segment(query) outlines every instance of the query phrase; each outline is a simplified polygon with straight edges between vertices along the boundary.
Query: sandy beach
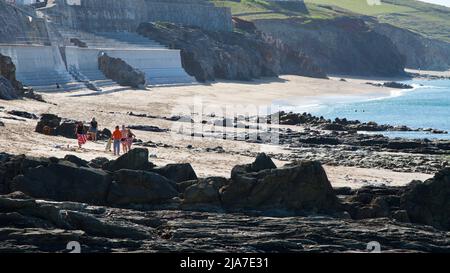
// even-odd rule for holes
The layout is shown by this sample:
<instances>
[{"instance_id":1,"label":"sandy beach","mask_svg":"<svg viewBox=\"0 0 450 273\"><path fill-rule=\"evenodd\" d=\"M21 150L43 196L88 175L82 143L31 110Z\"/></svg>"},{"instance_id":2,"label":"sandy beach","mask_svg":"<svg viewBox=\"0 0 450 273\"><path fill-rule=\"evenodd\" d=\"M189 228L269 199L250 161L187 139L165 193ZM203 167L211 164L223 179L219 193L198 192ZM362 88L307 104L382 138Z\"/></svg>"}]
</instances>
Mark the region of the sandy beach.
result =
<instances>
[{"instance_id":1,"label":"sandy beach","mask_svg":"<svg viewBox=\"0 0 450 273\"><path fill-rule=\"evenodd\" d=\"M237 114L245 114L254 109L270 105L280 99L300 105L315 103L326 97L352 98L356 96L370 98L390 95L390 89L366 85L367 80L349 79L342 81L338 77L327 80L293 76L283 76L278 79L266 79L250 82L222 82L185 86L157 87L146 90L132 90L120 87L115 87L100 93L87 90L68 93L44 93L44 99L51 103L44 103L30 100L2 101L0 105L5 107L0 114L0 118L5 124L0 133L0 151L13 154L24 154L32 156L63 157L67 154L73 154L81 158L88 160L98 157L114 158L113 154L105 151L105 142L88 143L82 150L76 149L76 140L60 137L42 135L34 132L37 120L22 119L14 120L6 112L10 110L21 110L36 114L51 113L64 118L87 121L94 117L98 120L100 129L107 128L111 130L117 125L150 125L165 129L172 129L178 123L159 118L146 118L127 115L128 112L166 117L179 113L182 109L192 109L194 103L200 103L202 114L209 115L213 112L218 116L216 110L221 108L232 109ZM150 147L151 161L158 165L171 163L190 162L200 177L213 176L222 176L229 177L232 167L237 164L250 163L254 158L246 155L246 152L266 151L279 154L291 152L278 146L204 137L177 138L173 133L163 132L147 132L135 130L136 137L144 142L150 141L161 144L157 147ZM421 180L428 179L432 175L419 173L401 173L388 170L337 166L325 166L329 179L334 186L347 186L355 188L373 184L404 185L415 179ZM226 153L206 152L207 148L213 148L221 146ZM290 162L277 160L276 164L280 166ZM292 130L303 130L298 125Z\"/></svg>"}]
</instances>

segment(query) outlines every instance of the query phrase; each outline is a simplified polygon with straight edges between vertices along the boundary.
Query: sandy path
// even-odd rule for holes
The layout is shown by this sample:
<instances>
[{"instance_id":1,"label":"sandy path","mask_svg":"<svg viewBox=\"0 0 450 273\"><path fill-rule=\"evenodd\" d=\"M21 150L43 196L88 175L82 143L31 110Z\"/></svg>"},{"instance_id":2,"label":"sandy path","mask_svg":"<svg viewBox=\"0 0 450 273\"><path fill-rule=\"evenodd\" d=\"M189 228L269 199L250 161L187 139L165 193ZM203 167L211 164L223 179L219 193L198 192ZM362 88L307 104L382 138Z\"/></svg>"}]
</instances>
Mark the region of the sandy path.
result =
<instances>
[{"instance_id":1,"label":"sandy path","mask_svg":"<svg viewBox=\"0 0 450 273\"><path fill-rule=\"evenodd\" d=\"M94 93L89 90L73 93L44 94L45 99L58 105L47 104L29 100L7 101L0 101L0 106L6 107L0 114L0 118L6 125L0 132L0 151L17 154L63 157L67 154L74 154L87 160L101 156L113 159L113 154L104 151L105 142L94 143L90 142L80 151L76 149L76 141L71 139L41 135L34 132L36 120L20 121L5 119L7 110L22 110L36 114L51 113L67 118L88 121L95 115L100 127L112 129L116 125L151 125L172 130L177 123L157 118L153 119L128 116L127 112L143 113L161 116L170 116L184 109L192 110L197 114L207 115L213 112L219 115L221 107L232 108L234 112L244 114L260 106L268 105L281 98L294 101L298 104L307 104L326 96L386 96L390 89L367 86L364 81L350 79L345 82L338 79L324 80L293 76L284 76L278 80L261 80L250 83L222 82L206 85L198 85L174 87L161 87L148 90L124 90L117 92ZM151 161L159 165L177 162L190 162L199 176L229 176L233 165L253 162L253 158L240 155L243 151L256 152L269 150L280 154L286 152L278 147L211 138L203 138L199 137L180 139L175 134L134 131L140 140L166 144L167 147L149 148ZM383 183L393 185L405 184L414 179L424 180L430 175L398 173L386 170L375 170L350 167L335 167L325 166L332 185L358 187L363 185ZM207 152L205 148L212 148L221 146L227 153ZM202 107L192 107L194 101L201 102ZM280 166L288 162L276 161ZM210 107L215 104L218 108ZM192 148L186 147L192 144Z\"/></svg>"}]
</instances>

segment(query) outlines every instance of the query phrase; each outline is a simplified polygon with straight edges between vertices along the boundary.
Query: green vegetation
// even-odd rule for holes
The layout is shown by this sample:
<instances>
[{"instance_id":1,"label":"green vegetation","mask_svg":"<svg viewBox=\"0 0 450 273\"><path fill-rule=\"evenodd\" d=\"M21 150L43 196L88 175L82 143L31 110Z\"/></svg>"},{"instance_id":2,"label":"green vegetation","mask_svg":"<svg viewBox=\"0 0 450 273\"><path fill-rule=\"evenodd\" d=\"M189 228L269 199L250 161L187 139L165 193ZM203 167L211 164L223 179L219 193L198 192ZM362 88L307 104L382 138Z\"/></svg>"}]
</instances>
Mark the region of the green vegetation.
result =
<instances>
[{"instance_id":1,"label":"green vegetation","mask_svg":"<svg viewBox=\"0 0 450 273\"><path fill-rule=\"evenodd\" d=\"M393 25L413 31L429 37L450 42L450 8L425 3L413 0L382 0L380 5L370 5L367 3L374 3L374 0L305 0L305 6L299 3L291 2L273 2L262 0L243 0L239 2L227 0L211 0L218 6L230 7L233 14L247 20L276 19L294 18L315 19L325 19L343 15L352 16L362 15L375 17L381 22L389 23Z\"/></svg>"}]
</instances>

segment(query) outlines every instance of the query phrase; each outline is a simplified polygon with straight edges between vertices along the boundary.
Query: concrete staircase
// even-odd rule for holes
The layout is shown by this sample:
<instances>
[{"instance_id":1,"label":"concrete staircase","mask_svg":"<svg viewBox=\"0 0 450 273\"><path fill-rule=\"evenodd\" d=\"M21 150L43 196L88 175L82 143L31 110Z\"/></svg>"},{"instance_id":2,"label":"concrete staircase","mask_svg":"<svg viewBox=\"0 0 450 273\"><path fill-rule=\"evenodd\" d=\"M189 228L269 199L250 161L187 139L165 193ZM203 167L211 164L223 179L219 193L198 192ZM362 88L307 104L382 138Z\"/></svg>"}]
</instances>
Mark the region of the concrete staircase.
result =
<instances>
[{"instance_id":1,"label":"concrete staircase","mask_svg":"<svg viewBox=\"0 0 450 273\"><path fill-rule=\"evenodd\" d=\"M70 38L76 38L85 43L88 48L110 49L115 48L122 49L145 48L149 49L152 48L165 49L166 47L152 40L146 38L136 33L126 32L101 32L93 33L64 28L59 28L58 31L65 41L65 44L70 45L74 45L70 43Z\"/></svg>"}]
</instances>

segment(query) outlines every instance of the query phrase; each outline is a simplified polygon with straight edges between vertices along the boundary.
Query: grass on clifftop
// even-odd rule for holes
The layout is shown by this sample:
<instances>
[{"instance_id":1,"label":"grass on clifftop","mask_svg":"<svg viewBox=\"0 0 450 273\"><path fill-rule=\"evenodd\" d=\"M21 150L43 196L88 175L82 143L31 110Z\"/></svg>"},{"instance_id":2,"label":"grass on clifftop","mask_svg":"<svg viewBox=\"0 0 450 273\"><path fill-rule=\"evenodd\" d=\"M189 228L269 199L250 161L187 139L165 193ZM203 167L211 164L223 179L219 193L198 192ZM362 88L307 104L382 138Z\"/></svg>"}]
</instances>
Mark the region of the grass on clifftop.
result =
<instances>
[{"instance_id":1,"label":"grass on clifftop","mask_svg":"<svg viewBox=\"0 0 450 273\"><path fill-rule=\"evenodd\" d=\"M247 20L276 19L283 19L295 17L317 19L325 19L345 15L362 15L375 17L381 22L387 23L416 32L428 37L445 41L450 42L450 8L445 7L412 0L382 0L380 5L369 5L369 3L375 3L375 0L305 0L305 7L301 3L289 2L273 2L262 0L243 0L239 2L228 0L211 0L218 6L230 7L233 14Z\"/></svg>"}]
</instances>

